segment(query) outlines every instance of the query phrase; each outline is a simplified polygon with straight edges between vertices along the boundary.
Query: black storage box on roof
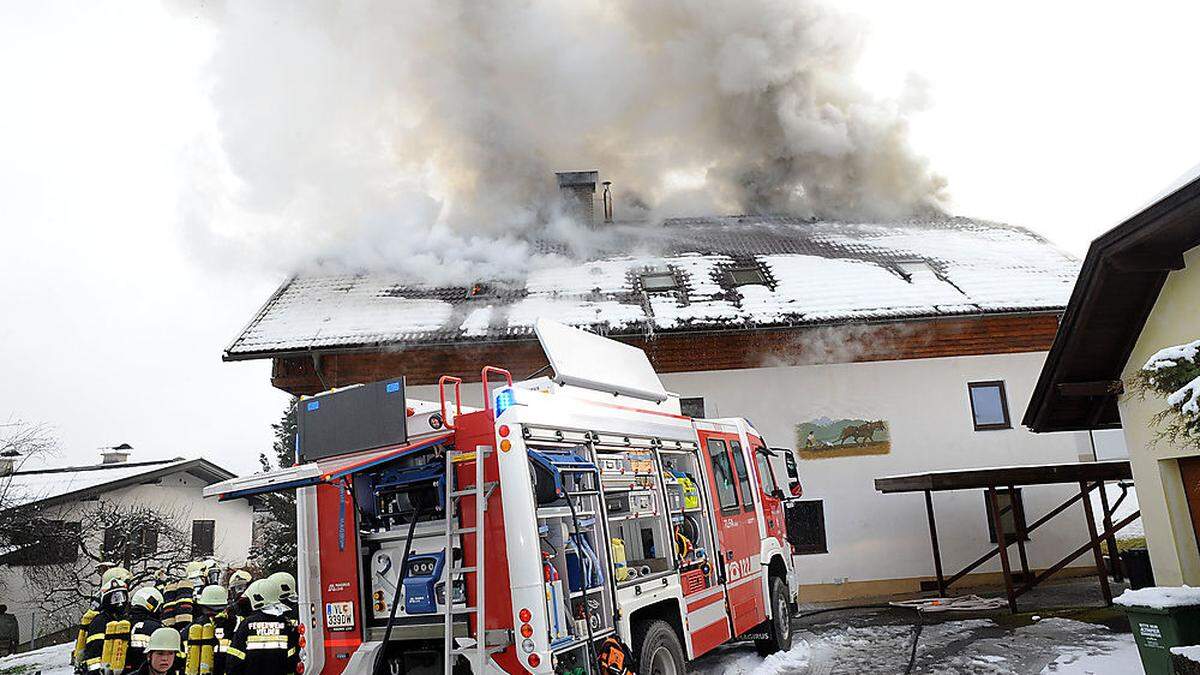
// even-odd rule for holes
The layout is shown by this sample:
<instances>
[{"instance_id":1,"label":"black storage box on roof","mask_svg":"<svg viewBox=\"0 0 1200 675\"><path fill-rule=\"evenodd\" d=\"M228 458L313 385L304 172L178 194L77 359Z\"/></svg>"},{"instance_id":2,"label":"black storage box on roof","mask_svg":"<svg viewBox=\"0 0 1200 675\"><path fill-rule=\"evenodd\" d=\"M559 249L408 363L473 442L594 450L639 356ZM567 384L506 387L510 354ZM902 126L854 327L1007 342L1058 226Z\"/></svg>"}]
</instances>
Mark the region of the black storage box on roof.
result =
<instances>
[{"instance_id":1,"label":"black storage box on roof","mask_svg":"<svg viewBox=\"0 0 1200 675\"><path fill-rule=\"evenodd\" d=\"M404 380L399 378L350 387L300 400L297 404L297 453L300 464L329 457L382 447L407 443L407 411Z\"/></svg>"}]
</instances>

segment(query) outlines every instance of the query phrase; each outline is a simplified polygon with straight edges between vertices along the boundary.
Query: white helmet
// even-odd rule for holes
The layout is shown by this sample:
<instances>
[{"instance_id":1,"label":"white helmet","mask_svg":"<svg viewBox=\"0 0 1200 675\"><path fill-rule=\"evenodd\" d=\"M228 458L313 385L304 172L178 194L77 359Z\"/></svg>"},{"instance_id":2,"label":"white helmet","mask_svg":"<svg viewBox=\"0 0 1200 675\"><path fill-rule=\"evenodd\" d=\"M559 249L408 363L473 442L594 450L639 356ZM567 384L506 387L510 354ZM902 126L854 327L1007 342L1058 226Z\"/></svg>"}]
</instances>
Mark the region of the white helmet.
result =
<instances>
[{"instance_id":1,"label":"white helmet","mask_svg":"<svg viewBox=\"0 0 1200 675\"><path fill-rule=\"evenodd\" d=\"M267 579L278 585L279 591L280 599L286 602L298 602L299 600L296 588L297 585L294 576L287 572L283 571L272 574Z\"/></svg>"},{"instance_id":2,"label":"white helmet","mask_svg":"<svg viewBox=\"0 0 1200 675\"><path fill-rule=\"evenodd\" d=\"M133 593L131 603L133 606L140 607L152 613L157 612L164 602L164 598L161 592L152 586L140 588Z\"/></svg>"},{"instance_id":3,"label":"white helmet","mask_svg":"<svg viewBox=\"0 0 1200 675\"><path fill-rule=\"evenodd\" d=\"M270 606L278 604L280 599L279 589L277 584L267 579L260 579L251 583L245 594L249 599L252 610L258 611Z\"/></svg>"}]
</instances>

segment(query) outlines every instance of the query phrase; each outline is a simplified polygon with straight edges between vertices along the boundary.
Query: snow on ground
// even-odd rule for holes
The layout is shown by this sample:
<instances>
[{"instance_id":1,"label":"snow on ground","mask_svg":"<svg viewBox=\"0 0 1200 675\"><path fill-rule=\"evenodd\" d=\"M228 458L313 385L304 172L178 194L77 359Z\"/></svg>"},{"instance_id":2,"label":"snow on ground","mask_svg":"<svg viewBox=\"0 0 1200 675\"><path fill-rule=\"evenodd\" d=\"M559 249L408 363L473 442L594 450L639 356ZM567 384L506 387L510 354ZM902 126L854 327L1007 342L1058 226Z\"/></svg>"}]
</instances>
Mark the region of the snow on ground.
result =
<instances>
[{"instance_id":1,"label":"snow on ground","mask_svg":"<svg viewBox=\"0 0 1200 675\"><path fill-rule=\"evenodd\" d=\"M0 675L71 675L74 669L68 664L73 643L64 643L16 655L0 658Z\"/></svg>"},{"instance_id":2,"label":"snow on ground","mask_svg":"<svg viewBox=\"0 0 1200 675\"><path fill-rule=\"evenodd\" d=\"M986 619L952 621L924 626L920 638L914 673L984 675L1078 675L1140 672L1140 660L1131 634L1116 634L1101 626L1064 619L1054 618L1011 630ZM858 673L903 673L908 662L913 632L912 625L865 625L825 624L798 631L792 650L761 659L747 646L724 648L691 664L693 672L705 675L728 673L735 675L830 675Z\"/></svg>"}]
</instances>

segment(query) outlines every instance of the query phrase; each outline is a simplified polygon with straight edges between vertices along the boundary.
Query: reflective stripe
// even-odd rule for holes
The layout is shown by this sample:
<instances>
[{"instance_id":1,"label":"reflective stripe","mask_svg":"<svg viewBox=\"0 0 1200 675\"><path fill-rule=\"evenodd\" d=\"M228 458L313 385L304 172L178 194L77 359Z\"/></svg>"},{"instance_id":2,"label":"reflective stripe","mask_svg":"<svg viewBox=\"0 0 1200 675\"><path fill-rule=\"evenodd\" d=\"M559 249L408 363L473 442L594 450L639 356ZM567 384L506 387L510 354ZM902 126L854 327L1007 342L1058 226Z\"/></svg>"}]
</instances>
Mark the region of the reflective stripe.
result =
<instances>
[{"instance_id":1,"label":"reflective stripe","mask_svg":"<svg viewBox=\"0 0 1200 675\"><path fill-rule=\"evenodd\" d=\"M276 649L283 650L288 648L286 638L285 640L268 642L266 641L252 642L248 643L246 647L247 651L254 650L263 650Z\"/></svg>"},{"instance_id":2,"label":"reflective stripe","mask_svg":"<svg viewBox=\"0 0 1200 675\"><path fill-rule=\"evenodd\" d=\"M97 633L87 637L86 642L102 641L106 637L104 633Z\"/></svg>"},{"instance_id":3,"label":"reflective stripe","mask_svg":"<svg viewBox=\"0 0 1200 675\"><path fill-rule=\"evenodd\" d=\"M246 656L244 652L234 647L230 646L227 652L228 655L241 660L244 660Z\"/></svg>"},{"instance_id":4,"label":"reflective stripe","mask_svg":"<svg viewBox=\"0 0 1200 675\"><path fill-rule=\"evenodd\" d=\"M149 636L144 634L133 634L130 639L130 646L143 648L149 645Z\"/></svg>"}]
</instances>

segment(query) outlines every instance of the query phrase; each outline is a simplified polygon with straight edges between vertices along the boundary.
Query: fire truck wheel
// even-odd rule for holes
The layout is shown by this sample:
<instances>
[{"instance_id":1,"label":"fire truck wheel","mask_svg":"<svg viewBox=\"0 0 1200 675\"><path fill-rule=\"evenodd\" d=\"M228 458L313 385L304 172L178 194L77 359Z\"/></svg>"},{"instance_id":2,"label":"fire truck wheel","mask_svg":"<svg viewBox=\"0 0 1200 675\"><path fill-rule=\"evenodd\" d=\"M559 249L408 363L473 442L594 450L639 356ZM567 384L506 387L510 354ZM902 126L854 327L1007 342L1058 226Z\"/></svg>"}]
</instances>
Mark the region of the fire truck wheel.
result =
<instances>
[{"instance_id":1,"label":"fire truck wheel","mask_svg":"<svg viewBox=\"0 0 1200 675\"><path fill-rule=\"evenodd\" d=\"M685 675L685 663L682 646L678 636L670 624L663 620L657 619L640 623L633 635L633 652L637 665L636 672L640 675Z\"/></svg>"},{"instance_id":2,"label":"fire truck wheel","mask_svg":"<svg viewBox=\"0 0 1200 675\"><path fill-rule=\"evenodd\" d=\"M791 615L789 604L786 584L779 576L772 576L769 583L772 617L767 623L767 632L771 637L765 640L756 640L755 645L759 654L765 656L780 651L790 651L792 640Z\"/></svg>"}]
</instances>

